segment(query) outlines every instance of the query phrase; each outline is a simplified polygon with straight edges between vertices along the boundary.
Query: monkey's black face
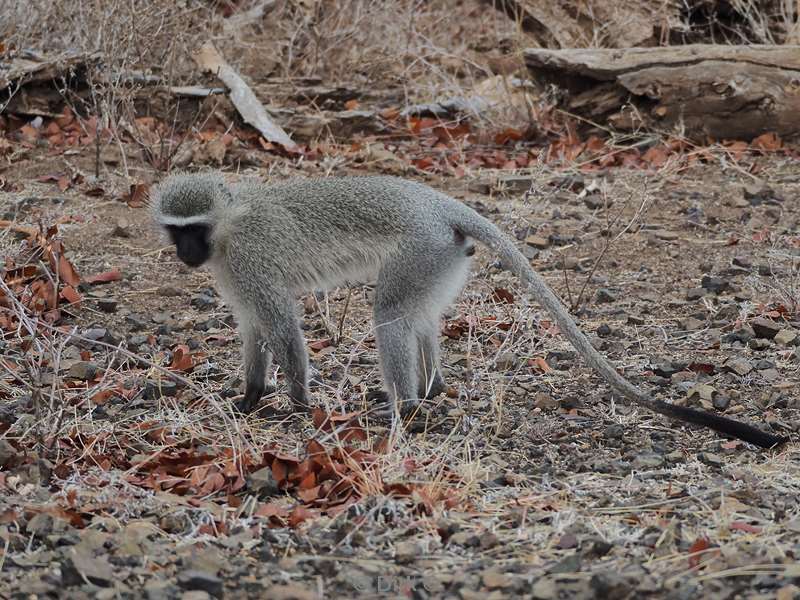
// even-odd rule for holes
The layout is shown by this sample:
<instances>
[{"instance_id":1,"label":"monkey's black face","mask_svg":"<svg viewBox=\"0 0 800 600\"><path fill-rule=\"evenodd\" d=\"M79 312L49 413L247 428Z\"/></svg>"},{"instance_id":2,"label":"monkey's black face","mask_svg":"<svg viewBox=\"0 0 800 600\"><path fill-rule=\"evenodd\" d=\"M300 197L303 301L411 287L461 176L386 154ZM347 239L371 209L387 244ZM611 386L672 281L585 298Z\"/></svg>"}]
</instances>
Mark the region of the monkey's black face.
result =
<instances>
[{"instance_id":1,"label":"monkey's black face","mask_svg":"<svg viewBox=\"0 0 800 600\"><path fill-rule=\"evenodd\" d=\"M210 230L209 226L204 224L193 224L180 226L172 225L165 226L173 242L176 246L176 251L179 258L187 265L191 267L199 267L209 259L211 254L211 247L209 238Z\"/></svg>"}]
</instances>

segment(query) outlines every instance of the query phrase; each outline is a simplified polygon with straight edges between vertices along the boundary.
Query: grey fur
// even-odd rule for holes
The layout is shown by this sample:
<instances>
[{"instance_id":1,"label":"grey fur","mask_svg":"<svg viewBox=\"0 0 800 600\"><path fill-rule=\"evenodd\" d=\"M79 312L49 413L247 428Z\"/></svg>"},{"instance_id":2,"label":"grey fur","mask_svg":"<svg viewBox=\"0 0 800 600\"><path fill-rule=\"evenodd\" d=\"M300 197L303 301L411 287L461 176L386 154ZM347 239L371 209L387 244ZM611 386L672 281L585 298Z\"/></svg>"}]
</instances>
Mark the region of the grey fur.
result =
<instances>
[{"instance_id":1,"label":"grey fur","mask_svg":"<svg viewBox=\"0 0 800 600\"><path fill-rule=\"evenodd\" d=\"M483 242L500 257L504 266L519 276L531 293L551 314L559 328L581 355L618 393L656 412L729 432L731 420L653 400L618 374L614 367L594 349L558 299L515 246L494 224L459 202L423 184L387 176L293 180L269 186L254 180L228 186L220 174L170 176L155 191L152 202L154 219L163 226L203 222L211 227L211 265L227 302L232 306L241 325L248 382L264 378L273 355L287 378L292 399L299 405L307 404L307 354L294 309L296 295L303 291L376 278L374 318L385 388L393 403L434 395L445 389L439 366L438 328L441 312L459 294L468 274L473 239Z\"/></svg>"}]
</instances>

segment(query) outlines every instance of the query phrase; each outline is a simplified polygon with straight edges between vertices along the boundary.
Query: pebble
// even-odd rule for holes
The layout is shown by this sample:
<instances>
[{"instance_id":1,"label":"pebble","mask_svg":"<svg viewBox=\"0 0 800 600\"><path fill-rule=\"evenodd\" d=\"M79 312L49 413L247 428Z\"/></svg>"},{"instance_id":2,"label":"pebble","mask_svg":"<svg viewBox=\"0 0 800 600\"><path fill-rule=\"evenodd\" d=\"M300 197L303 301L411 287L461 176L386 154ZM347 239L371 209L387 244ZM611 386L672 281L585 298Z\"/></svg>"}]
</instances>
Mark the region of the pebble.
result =
<instances>
[{"instance_id":1,"label":"pebble","mask_svg":"<svg viewBox=\"0 0 800 600\"><path fill-rule=\"evenodd\" d=\"M714 293L719 294L731 288L729 282L719 277L705 275L702 278L701 283L701 287Z\"/></svg>"},{"instance_id":2,"label":"pebble","mask_svg":"<svg viewBox=\"0 0 800 600\"><path fill-rule=\"evenodd\" d=\"M599 326L596 331L597 335L602 338L609 337L614 333L612 329L609 325L604 323Z\"/></svg>"},{"instance_id":3,"label":"pebble","mask_svg":"<svg viewBox=\"0 0 800 600\"><path fill-rule=\"evenodd\" d=\"M178 386L176 382L167 380L161 380L159 381L149 379L145 381L144 390L144 399L151 400L161 397L173 397L176 395Z\"/></svg>"},{"instance_id":4,"label":"pebble","mask_svg":"<svg viewBox=\"0 0 800 600\"><path fill-rule=\"evenodd\" d=\"M780 378L780 374L778 370L774 368L763 369L759 374L767 381L772 382L776 381Z\"/></svg>"},{"instance_id":5,"label":"pebble","mask_svg":"<svg viewBox=\"0 0 800 600\"><path fill-rule=\"evenodd\" d=\"M535 407L543 410L556 408L559 406L559 402L551 397L549 394L543 392L539 392L535 394L533 403Z\"/></svg>"},{"instance_id":6,"label":"pebble","mask_svg":"<svg viewBox=\"0 0 800 600\"><path fill-rule=\"evenodd\" d=\"M497 356L495 363L498 370L505 371L511 370L515 368L519 364L519 360L516 354L512 352L504 352Z\"/></svg>"},{"instance_id":7,"label":"pebble","mask_svg":"<svg viewBox=\"0 0 800 600\"><path fill-rule=\"evenodd\" d=\"M535 248L540 249L545 249L549 247L550 243L548 239L544 237L535 235L528 235L525 240L526 244Z\"/></svg>"},{"instance_id":8,"label":"pebble","mask_svg":"<svg viewBox=\"0 0 800 600\"><path fill-rule=\"evenodd\" d=\"M183 291L177 287L171 286L160 286L157 290L157 294L162 297L177 297L182 295Z\"/></svg>"},{"instance_id":9,"label":"pebble","mask_svg":"<svg viewBox=\"0 0 800 600\"><path fill-rule=\"evenodd\" d=\"M421 554L421 550L416 542L412 541L403 541L395 544L395 561L399 564L406 564L411 563Z\"/></svg>"},{"instance_id":10,"label":"pebble","mask_svg":"<svg viewBox=\"0 0 800 600\"><path fill-rule=\"evenodd\" d=\"M745 326L736 330L726 334L722 337L722 341L726 343L736 343L747 344L756 335L750 326Z\"/></svg>"},{"instance_id":11,"label":"pebble","mask_svg":"<svg viewBox=\"0 0 800 600\"><path fill-rule=\"evenodd\" d=\"M729 360L724 364L725 368L731 372L735 373L740 376L744 376L751 372L753 368L752 364L748 361L744 359L740 358L734 358Z\"/></svg>"},{"instance_id":12,"label":"pebble","mask_svg":"<svg viewBox=\"0 0 800 600\"><path fill-rule=\"evenodd\" d=\"M654 232L654 235L659 239L665 241L674 241L679 239L680 235L676 232L659 230Z\"/></svg>"},{"instance_id":13,"label":"pebble","mask_svg":"<svg viewBox=\"0 0 800 600\"><path fill-rule=\"evenodd\" d=\"M119 218L116 222L114 227L112 231L112 236L124 238L131 238L130 224L127 220L123 218Z\"/></svg>"},{"instance_id":14,"label":"pebble","mask_svg":"<svg viewBox=\"0 0 800 600\"><path fill-rule=\"evenodd\" d=\"M212 573L196 570L190 570L179 573L177 577L178 585L185 590L201 590L215 597L221 597L223 592L223 582L219 577Z\"/></svg>"},{"instance_id":15,"label":"pebble","mask_svg":"<svg viewBox=\"0 0 800 600\"><path fill-rule=\"evenodd\" d=\"M97 373L98 367L96 364L88 361L80 361L71 365L67 373L67 377L77 379L84 381L89 381L93 379Z\"/></svg>"},{"instance_id":16,"label":"pebble","mask_svg":"<svg viewBox=\"0 0 800 600\"><path fill-rule=\"evenodd\" d=\"M627 314L627 323L633 325L641 326L646 324L645 318L641 316L632 314Z\"/></svg>"},{"instance_id":17,"label":"pebble","mask_svg":"<svg viewBox=\"0 0 800 600\"><path fill-rule=\"evenodd\" d=\"M754 319L750 323L756 337L769 339L773 339L781 329L781 326L774 322L763 317L758 317Z\"/></svg>"},{"instance_id":18,"label":"pebble","mask_svg":"<svg viewBox=\"0 0 800 600\"><path fill-rule=\"evenodd\" d=\"M635 457L632 463L633 468L638 470L649 469L654 469L662 467L666 461L662 455L651 453L644 453Z\"/></svg>"},{"instance_id":19,"label":"pebble","mask_svg":"<svg viewBox=\"0 0 800 600\"><path fill-rule=\"evenodd\" d=\"M697 396L703 400L712 401L715 394L717 394L717 390L713 387L707 384L700 383L695 385L688 390L687 395L690 398Z\"/></svg>"},{"instance_id":20,"label":"pebble","mask_svg":"<svg viewBox=\"0 0 800 600\"><path fill-rule=\"evenodd\" d=\"M132 313L125 316L125 321L130 327L131 331L138 331L146 328L148 324L144 316L137 313Z\"/></svg>"},{"instance_id":21,"label":"pebble","mask_svg":"<svg viewBox=\"0 0 800 600\"><path fill-rule=\"evenodd\" d=\"M191 306L192 306L200 310L203 310L213 308L217 306L217 300L211 296L204 294L200 294L193 297L190 302Z\"/></svg>"},{"instance_id":22,"label":"pebble","mask_svg":"<svg viewBox=\"0 0 800 600\"><path fill-rule=\"evenodd\" d=\"M768 349L771 345L770 341L765 339L754 338L749 341L749 346L752 350L759 351L763 351Z\"/></svg>"},{"instance_id":23,"label":"pebble","mask_svg":"<svg viewBox=\"0 0 800 600\"><path fill-rule=\"evenodd\" d=\"M597 290L595 297L597 303L611 303L617 301L617 296L610 290L606 288L601 288Z\"/></svg>"},{"instance_id":24,"label":"pebble","mask_svg":"<svg viewBox=\"0 0 800 600\"><path fill-rule=\"evenodd\" d=\"M697 318L691 317L686 318L680 319L679 324L682 330L687 331L696 331L705 328L705 323Z\"/></svg>"},{"instance_id":25,"label":"pebble","mask_svg":"<svg viewBox=\"0 0 800 600\"><path fill-rule=\"evenodd\" d=\"M712 400L712 404L714 408L720 411L724 411L729 407L730 403L730 398L726 395L721 394L717 394Z\"/></svg>"},{"instance_id":26,"label":"pebble","mask_svg":"<svg viewBox=\"0 0 800 600\"><path fill-rule=\"evenodd\" d=\"M792 329L782 329L774 336L774 341L778 344L784 346L795 344L797 340L797 332Z\"/></svg>"},{"instance_id":27,"label":"pebble","mask_svg":"<svg viewBox=\"0 0 800 600\"><path fill-rule=\"evenodd\" d=\"M97 299L97 305L100 310L107 313L115 313L118 308L118 301L110 298L104 299Z\"/></svg>"},{"instance_id":28,"label":"pebble","mask_svg":"<svg viewBox=\"0 0 800 600\"><path fill-rule=\"evenodd\" d=\"M274 477L270 467L264 467L248 475L247 480L248 489L255 493L265 496L273 496L280 493L279 484Z\"/></svg>"},{"instance_id":29,"label":"pebble","mask_svg":"<svg viewBox=\"0 0 800 600\"><path fill-rule=\"evenodd\" d=\"M691 301L695 301L700 299L704 297L707 292L707 290L701 287L693 288L686 291L686 299Z\"/></svg>"}]
</instances>

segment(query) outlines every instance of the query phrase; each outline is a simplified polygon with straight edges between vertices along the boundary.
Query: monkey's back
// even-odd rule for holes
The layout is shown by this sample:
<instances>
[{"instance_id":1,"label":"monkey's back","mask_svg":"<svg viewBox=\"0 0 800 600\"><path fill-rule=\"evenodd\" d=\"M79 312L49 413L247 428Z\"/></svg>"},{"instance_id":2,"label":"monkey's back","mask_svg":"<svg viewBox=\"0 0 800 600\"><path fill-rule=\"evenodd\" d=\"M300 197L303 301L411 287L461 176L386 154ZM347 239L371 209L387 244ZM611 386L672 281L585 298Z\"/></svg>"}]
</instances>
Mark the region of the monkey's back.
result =
<instances>
[{"instance_id":1,"label":"monkey's back","mask_svg":"<svg viewBox=\"0 0 800 600\"><path fill-rule=\"evenodd\" d=\"M292 288L305 289L373 279L385 260L401 253L436 253L452 236L440 216L455 201L425 185L393 177L377 176L373 177L341 177L290 180L272 186L249 180L233 187L234 201L239 207L237 220L231 224L230 251L253 252L266 241L270 246L269 253L275 262L274 267Z\"/></svg>"}]
</instances>

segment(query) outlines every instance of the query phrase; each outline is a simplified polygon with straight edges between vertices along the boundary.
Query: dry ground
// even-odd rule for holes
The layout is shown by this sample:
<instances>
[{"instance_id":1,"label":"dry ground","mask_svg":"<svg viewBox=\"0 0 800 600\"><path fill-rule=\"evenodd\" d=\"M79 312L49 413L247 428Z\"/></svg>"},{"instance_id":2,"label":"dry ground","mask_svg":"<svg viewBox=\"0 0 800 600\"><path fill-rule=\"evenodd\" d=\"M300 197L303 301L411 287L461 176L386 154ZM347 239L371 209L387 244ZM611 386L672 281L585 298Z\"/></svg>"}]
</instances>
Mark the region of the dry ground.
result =
<instances>
[{"instance_id":1,"label":"dry ground","mask_svg":"<svg viewBox=\"0 0 800 600\"><path fill-rule=\"evenodd\" d=\"M0 530L6 545L0 578L4 597L52 596L97 597L203 597L204 592L229 597L313 598L318 597L558 597L795 597L800 516L796 501L800 480L794 443L776 452L761 451L616 403L596 376L586 369L510 275L497 271L484 250L475 260L475 276L445 319L444 358L453 397L435 399L429 421L398 436L374 473L359 484L360 499L341 514L316 516L292 529L249 514L247 504L266 497L251 480L237 495L248 500L236 508L221 494L180 496L130 482L137 463L177 447L233 448L256 453L272 445L301 455L309 437L326 438L300 413L278 422L220 416L209 402L197 402L198 390L181 388L177 397L141 394L103 404L73 402L62 425L73 440L78 430L104 448L62 449L67 460L49 487L40 485L31 464L7 473L0 508L10 516ZM697 382L713 386L705 406L784 432L797 431L799 399L796 347L754 338L746 323L761 313L796 301L797 178L790 163L764 159L760 175L771 187L753 199L750 178L718 164L679 172L612 171L590 175L538 168L529 194L502 189L489 171L468 180L432 179L430 183L470 203L521 240L533 234L549 239L546 250L525 250L561 297L575 299L589 276L581 304L580 324L627 375L662 397L699 406L704 400L686 394ZM82 275L120 268L123 280L92 288L72 321L82 333L105 327L115 342L153 335L134 351L157 363L178 343L207 355L192 376L203 391L223 392L240 384L241 368L228 310L215 297L200 310L195 300L214 284L206 273L184 269L150 224L146 210L35 182L35 176L59 168L40 155L4 174L19 190L3 196L4 210L26 198L17 219L22 223L50 222L69 214L80 218L61 227L71 260ZM317 304L310 296L301 304L308 340L321 340L342 326L342 343L311 354L324 382L314 393L319 404L334 412L363 409L363 392L379 385L366 289L354 289L344 317L346 290L333 290ZM33 434L25 388L6 380L3 402L10 440ZM91 358L112 378L154 377L147 365L111 363L111 352L95 347ZM138 440L133 448L122 442L142 422L162 424L169 436ZM116 450L132 459L129 471L92 463L92 452L110 455ZM412 496L383 494L376 480L423 484ZM53 504L73 508L83 517L80 525L37 510ZM116 299L116 312L98 311L98 301ZM370 439L386 429L363 418ZM512 304L497 299L498 287L513 294ZM272 176L281 178L295 169L284 165Z\"/></svg>"},{"instance_id":2,"label":"dry ground","mask_svg":"<svg viewBox=\"0 0 800 600\"><path fill-rule=\"evenodd\" d=\"M356 461L339 439L304 413L270 421L233 415L229 399L241 392L241 361L233 321L206 272L186 270L151 225L146 211L119 201L129 184L158 178L131 140L134 110L156 111L162 96L133 101L131 88L110 86L84 98L84 112L110 111L111 159L94 182L94 147L55 148L12 140L0 149L0 217L28 227L57 222L69 257L82 277L119 268L121 280L82 289L83 299L56 334L9 332L0 347L0 598L453 598L800 598L800 475L797 445L766 452L632 408L588 370L512 276L498 270L485 250L478 251L470 284L442 321L444 364L451 391L431 402L424 415L395 436L368 417L365 393L380 386L366 287L299 300L313 365L320 373L314 401L328 413L359 413L358 446L373 451L368 461ZM470 148L460 137L444 151L464 160L452 176L428 175L437 139L377 137L377 144L331 143L322 111L343 113L354 89L362 109L379 111L469 92L494 73L513 69L525 41L507 18L474 0L283 2L270 17L235 27L218 9L222 3L126 2L95 0L87 13L72 10L75 3L17 2L18 22L0 23L8 45L99 51L109 72L156 69L169 83L219 85L195 71L189 52L211 38L297 137L305 124L308 138L322 149L313 160L282 158L240 139L218 155L220 135L202 138L208 123L228 131L236 116L224 100L210 99L193 132L194 164L223 163L231 178L388 172L426 181L473 206L516 238L533 264L570 305L584 330L626 375L659 397L724 413L794 437L800 425L798 229L800 176L790 154L691 148L669 153L656 135L636 150L657 149L659 169L585 171L570 163L496 172L469 163L476 147L483 157L515 145L493 137L511 125L542 146L565 141L563 122L503 103L474 127L487 135ZM287 469L307 456L311 440L341 455L336 483L348 501L327 504L285 478ZM176 383L163 372L185 345L197 364ZM22 244L11 228L0 229L0 256L17 256ZM75 172L85 179L64 192L39 177ZM757 326L757 318L772 320L781 333ZM287 406L282 385L271 401ZM686 166L687 152L706 157ZM161 141L140 135L142 146Z\"/></svg>"}]
</instances>

